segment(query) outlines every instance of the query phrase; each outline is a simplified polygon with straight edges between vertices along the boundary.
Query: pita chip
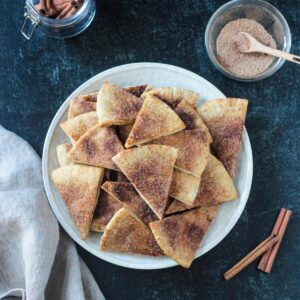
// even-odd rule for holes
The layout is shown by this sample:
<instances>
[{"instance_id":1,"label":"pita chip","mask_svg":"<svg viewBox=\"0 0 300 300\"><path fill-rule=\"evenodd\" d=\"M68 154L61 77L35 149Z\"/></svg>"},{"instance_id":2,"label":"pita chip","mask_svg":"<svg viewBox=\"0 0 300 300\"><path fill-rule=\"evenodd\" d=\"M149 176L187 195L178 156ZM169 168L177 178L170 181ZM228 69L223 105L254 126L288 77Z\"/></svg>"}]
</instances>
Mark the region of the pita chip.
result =
<instances>
[{"instance_id":1,"label":"pita chip","mask_svg":"<svg viewBox=\"0 0 300 300\"><path fill-rule=\"evenodd\" d=\"M89 231L93 215L97 202L104 171L102 168L82 165L73 165L69 166L61 167L52 172L52 180L55 186L61 195L72 219L80 235L81 239L85 239Z\"/></svg>"},{"instance_id":2,"label":"pita chip","mask_svg":"<svg viewBox=\"0 0 300 300\"><path fill-rule=\"evenodd\" d=\"M174 200L168 208L166 212L167 215L177 212L186 210L195 207L203 206L212 205L228 201L234 200L238 198L238 194L234 186L232 179L221 162L212 155L210 155L206 168L202 175L201 180L200 187L197 195L192 205L187 205L181 202Z\"/></svg>"},{"instance_id":3,"label":"pita chip","mask_svg":"<svg viewBox=\"0 0 300 300\"><path fill-rule=\"evenodd\" d=\"M91 225L91 230L94 231L98 232L102 232L105 230L106 226L118 210L120 210L123 206L120 202L114 199L114 198L104 191L101 191L100 194L97 205L94 212L93 219Z\"/></svg>"},{"instance_id":4,"label":"pita chip","mask_svg":"<svg viewBox=\"0 0 300 300\"><path fill-rule=\"evenodd\" d=\"M121 152L112 158L116 164L131 182L140 195L158 217L160 219L163 217L168 199L168 195L173 175L173 169L178 150L173 147L158 145L148 145L137 148L128 149Z\"/></svg>"},{"instance_id":5,"label":"pita chip","mask_svg":"<svg viewBox=\"0 0 300 300\"><path fill-rule=\"evenodd\" d=\"M145 224L155 221L158 219L151 209L146 203L139 195L136 191L132 184L128 182L111 182L107 181L101 186L105 191L121 203L122 203L125 208L129 210L134 214Z\"/></svg>"},{"instance_id":6,"label":"pita chip","mask_svg":"<svg viewBox=\"0 0 300 300\"><path fill-rule=\"evenodd\" d=\"M117 167L113 161L112 162L112 157L116 155L116 154L124 149L121 142L117 136L114 129L111 127L103 127L99 124L89 129L77 142L69 153L69 157L75 162L85 164L106 168L111 169L117 169Z\"/></svg>"},{"instance_id":7,"label":"pita chip","mask_svg":"<svg viewBox=\"0 0 300 300\"><path fill-rule=\"evenodd\" d=\"M187 101L183 100L177 105L177 106L174 110L178 115L184 123L186 127L186 129L194 129L199 128L203 129L206 133L208 138L208 140L211 144L212 140L212 139L208 129L198 113Z\"/></svg>"},{"instance_id":8,"label":"pita chip","mask_svg":"<svg viewBox=\"0 0 300 300\"><path fill-rule=\"evenodd\" d=\"M130 86L125 88L126 91L130 93L139 98L140 98L143 93L146 92L151 89L151 86L147 85L140 85L136 86Z\"/></svg>"},{"instance_id":9,"label":"pita chip","mask_svg":"<svg viewBox=\"0 0 300 300\"><path fill-rule=\"evenodd\" d=\"M68 115L68 119L71 119L79 115L90 112L96 111L96 104L97 94L99 93L91 93L93 94L81 95L71 101L69 106Z\"/></svg>"},{"instance_id":10,"label":"pita chip","mask_svg":"<svg viewBox=\"0 0 300 300\"><path fill-rule=\"evenodd\" d=\"M209 207L202 207L183 213L165 218L165 219L153 222L149 224L153 234L158 244L165 254L172 258L179 264L185 268L189 268L195 256L197 250L211 223L217 212L217 206L211 206Z\"/></svg>"},{"instance_id":11,"label":"pita chip","mask_svg":"<svg viewBox=\"0 0 300 300\"><path fill-rule=\"evenodd\" d=\"M226 98L224 99L218 99L205 102L198 110L203 120L210 131L215 149L218 156L223 163L229 174L233 177L235 173L236 165L242 140L243 128L245 121L247 110L248 100L232 98Z\"/></svg>"},{"instance_id":12,"label":"pita chip","mask_svg":"<svg viewBox=\"0 0 300 300\"><path fill-rule=\"evenodd\" d=\"M60 126L65 133L74 141L76 141L89 129L93 127L98 124L98 120L97 113L95 112L90 112L82 114L81 114L71 119L60 124Z\"/></svg>"},{"instance_id":13,"label":"pita chip","mask_svg":"<svg viewBox=\"0 0 300 300\"><path fill-rule=\"evenodd\" d=\"M129 124L134 122L139 111L142 105L143 100L135 96L124 89L107 81L103 83L103 84L98 94L97 101L97 110L100 126L122 125Z\"/></svg>"},{"instance_id":14,"label":"pita chip","mask_svg":"<svg viewBox=\"0 0 300 300\"><path fill-rule=\"evenodd\" d=\"M154 96L148 95L144 101L143 105L137 117L132 129L126 142L125 147L127 148L131 147L135 145L140 145L163 136L172 134L179 131L183 130L185 126L181 119L178 116L169 106Z\"/></svg>"},{"instance_id":15,"label":"pita chip","mask_svg":"<svg viewBox=\"0 0 300 300\"><path fill-rule=\"evenodd\" d=\"M157 244L149 228L144 224L132 213L124 208L122 208L117 212L107 225L103 235L100 241L100 251L117 252L128 253L145 255L152 256L159 256L163 255L162 251Z\"/></svg>"},{"instance_id":16,"label":"pita chip","mask_svg":"<svg viewBox=\"0 0 300 300\"><path fill-rule=\"evenodd\" d=\"M167 104L173 109L179 104L181 100L185 100L186 101L193 106L195 106L196 102L199 98L199 94L187 89L184 89L176 87L161 87L159 88L155 88L145 92L142 96L142 98L146 98L149 94L150 95L157 97L161 100L165 102Z\"/></svg>"},{"instance_id":17,"label":"pita chip","mask_svg":"<svg viewBox=\"0 0 300 300\"><path fill-rule=\"evenodd\" d=\"M157 144L166 145L174 147L178 149L178 156L175 163L175 167L182 171L190 174L196 177L200 178L206 166L209 156L210 150L210 146L208 138L206 131L200 128L195 129L182 131L174 134L162 137L150 143Z\"/></svg>"},{"instance_id":18,"label":"pita chip","mask_svg":"<svg viewBox=\"0 0 300 300\"><path fill-rule=\"evenodd\" d=\"M176 169L174 169L172 181L169 193L169 195L183 203L187 204L188 205L192 205L197 195L199 188L200 182L200 178L195 177L195 176L180 171Z\"/></svg>"},{"instance_id":19,"label":"pita chip","mask_svg":"<svg viewBox=\"0 0 300 300\"><path fill-rule=\"evenodd\" d=\"M65 144L58 145L56 148L58 161L61 167L74 164L72 160L68 156L69 151L72 149L73 145L69 143L65 143Z\"/></svg>"}]
</instances>

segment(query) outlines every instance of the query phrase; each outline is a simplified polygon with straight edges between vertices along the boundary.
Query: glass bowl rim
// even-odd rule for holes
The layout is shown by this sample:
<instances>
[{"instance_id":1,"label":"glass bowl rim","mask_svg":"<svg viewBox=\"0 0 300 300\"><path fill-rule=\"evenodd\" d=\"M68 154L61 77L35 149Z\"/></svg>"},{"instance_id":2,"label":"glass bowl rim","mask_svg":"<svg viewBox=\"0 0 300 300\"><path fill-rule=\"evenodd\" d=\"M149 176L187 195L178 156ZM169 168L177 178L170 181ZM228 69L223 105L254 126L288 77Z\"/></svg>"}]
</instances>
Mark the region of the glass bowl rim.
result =
<instances>
[{"instance_id":1,"label":"glass bowl rim","mask_svg":"<svg viewBox=\"0 0 300 300\"><path fill-rule=\"evenodd\" d=\"M262 6L273 13L277 17L279 21L282 25L284 30L284 34L286 38L286 43L284 46L283 51L289 52L291 47L291 35L289 26L286 20L279 10L269 3L262 0L232 0L219 7L213 14L210 18L205 31L205 45L207 53L211 61L216 68L223 74L232 79L240 81L249 82L258 81L269 77L281 68L286 61L282 59L277 59L277 62L272 66L268 68L262 73L256 75L252 77L247 77L237 76L231 73L224 68L219 62L216 57L211 50L209 45L210 35L211 30L213 27L215 22L219 16L221 14L236 5L245 4L254 4Z\"/></svg>"}]
</instances>

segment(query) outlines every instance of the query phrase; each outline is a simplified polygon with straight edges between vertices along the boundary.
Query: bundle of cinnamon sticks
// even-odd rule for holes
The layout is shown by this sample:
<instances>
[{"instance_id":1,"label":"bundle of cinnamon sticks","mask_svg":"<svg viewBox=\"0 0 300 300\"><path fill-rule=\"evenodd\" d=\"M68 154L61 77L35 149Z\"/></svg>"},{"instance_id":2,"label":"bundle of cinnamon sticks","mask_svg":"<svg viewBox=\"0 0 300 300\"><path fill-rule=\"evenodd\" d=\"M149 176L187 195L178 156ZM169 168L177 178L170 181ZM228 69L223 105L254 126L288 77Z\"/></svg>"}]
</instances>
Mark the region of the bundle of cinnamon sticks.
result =
<instances>
[{"instance_id":1,"label":"bundle of cinnamon sticks","mask_svg":"<svg viewBox=\"0 0 300 300\"><path fill-rule=\"evenodd\" d=\"M257 258L263 254L263 255L258 266L258 269L270 274L277 253L285 232L290 218L292 214L292 211L284 208L282 208L279 214L270 236L261 243L253 250L240 261L231 268L226 272L224 274L224 279L228 280L235 276L245 268L252 262Z\"/></svg>"},{"instance_id":2,"label":"bundle of cinnamon sticks","mask_svg":"<svg viewBox=\"0 0 300 300\"><path fill-rule=\"evenodd\" d=\"M35 5L35 9L42 15L51 18L60 19L64 19L69 17L73 15L79 10L82 5L84 1L85 0L40 0L38 4Z\"/></svg>"}]
</instances>

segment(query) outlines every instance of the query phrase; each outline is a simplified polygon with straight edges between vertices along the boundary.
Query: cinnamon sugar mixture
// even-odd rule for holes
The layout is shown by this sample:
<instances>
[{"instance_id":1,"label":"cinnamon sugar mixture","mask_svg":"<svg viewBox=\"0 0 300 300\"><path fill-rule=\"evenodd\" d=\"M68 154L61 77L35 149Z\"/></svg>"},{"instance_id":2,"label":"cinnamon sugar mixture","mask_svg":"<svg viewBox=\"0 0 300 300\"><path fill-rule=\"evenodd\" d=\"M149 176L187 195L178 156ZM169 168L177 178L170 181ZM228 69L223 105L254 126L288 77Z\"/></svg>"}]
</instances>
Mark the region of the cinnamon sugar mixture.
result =
<instances>
[{"instance_id":1,"label":"cinnamon sugar mixture","mask_svg":"<svg viewBox=\"0 0 300 300\"><path fill-rule=\"evenodd\" d=\"M252 77L263 72L272 64L274 57L266 54L258 53L243 53L238 50L247 47L247 41L242 40L242 35L237 34L242 31L250 34L260 42L265 45L277 49L275 39L268 33L264 27L255 20L247 19L237 19L226 24L220 33L217 39L216 45L218 60L227 70L235 75L245 77Z\"/></svg>"}]
</instances>

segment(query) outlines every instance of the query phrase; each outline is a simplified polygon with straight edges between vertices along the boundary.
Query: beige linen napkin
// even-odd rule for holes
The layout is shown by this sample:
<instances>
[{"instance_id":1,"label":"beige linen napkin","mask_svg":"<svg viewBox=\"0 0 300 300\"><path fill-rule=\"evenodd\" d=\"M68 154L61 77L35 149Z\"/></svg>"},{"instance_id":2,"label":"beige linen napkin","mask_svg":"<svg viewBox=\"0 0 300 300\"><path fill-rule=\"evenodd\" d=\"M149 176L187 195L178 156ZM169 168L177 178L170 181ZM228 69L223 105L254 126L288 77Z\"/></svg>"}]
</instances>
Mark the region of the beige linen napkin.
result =
<instances>
[{"instance_id":1,"label":"beige linen napkin","mask_svg":"<svg viewBox=\"0 0 300 300\"><path fill-rule=\"evenodd\" d=\"M30 146L22 139L0 126L0 299L11 299L17 297L23 300L60 299L67 300L100 299L104 298L89 270L79 256L73 242L59 227L46 198L43 187L40 158Z\"/></svg>"}]
</instances>

